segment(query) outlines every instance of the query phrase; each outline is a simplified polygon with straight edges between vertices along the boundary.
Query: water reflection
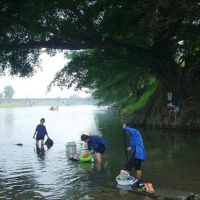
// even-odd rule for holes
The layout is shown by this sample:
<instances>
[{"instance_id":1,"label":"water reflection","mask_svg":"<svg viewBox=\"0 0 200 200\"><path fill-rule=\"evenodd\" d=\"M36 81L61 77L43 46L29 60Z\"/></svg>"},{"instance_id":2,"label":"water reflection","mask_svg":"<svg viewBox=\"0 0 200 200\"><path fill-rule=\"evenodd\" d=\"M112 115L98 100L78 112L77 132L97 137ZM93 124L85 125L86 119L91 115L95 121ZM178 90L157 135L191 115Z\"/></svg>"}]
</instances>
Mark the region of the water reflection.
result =
<instances>
[{"instance_id":1,"label":"water reflection","mask_svg":"<svg viewBox=\"0 0 200 200\"><path fill-rule=\"evenodd\" d=\"M37 157L42 160L43 160L47 157L45 155L46 152L44 146L45 145L41 145L41 146L40 148L38 144L36 144L35 152L37 153Z\"/></svg>"}]
</instances>

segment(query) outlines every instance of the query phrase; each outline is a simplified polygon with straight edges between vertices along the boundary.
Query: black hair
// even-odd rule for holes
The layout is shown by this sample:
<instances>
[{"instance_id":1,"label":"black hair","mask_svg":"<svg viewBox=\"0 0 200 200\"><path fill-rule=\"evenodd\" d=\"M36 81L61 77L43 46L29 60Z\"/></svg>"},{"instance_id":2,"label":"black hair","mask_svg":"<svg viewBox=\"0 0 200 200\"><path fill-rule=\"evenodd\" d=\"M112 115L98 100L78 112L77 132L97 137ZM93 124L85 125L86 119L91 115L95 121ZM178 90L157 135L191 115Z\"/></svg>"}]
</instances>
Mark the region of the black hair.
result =
<instances>
[{"instance_id":1,"label":"black hair","mask_svg":"<svg viewBox=\"0 0 200 200\"><path fill-rule=\"evenodd\" d=\"M81 140L84 141L90 137L88 135L82 134L81 136Z\"/></svg>"}]
</instances>

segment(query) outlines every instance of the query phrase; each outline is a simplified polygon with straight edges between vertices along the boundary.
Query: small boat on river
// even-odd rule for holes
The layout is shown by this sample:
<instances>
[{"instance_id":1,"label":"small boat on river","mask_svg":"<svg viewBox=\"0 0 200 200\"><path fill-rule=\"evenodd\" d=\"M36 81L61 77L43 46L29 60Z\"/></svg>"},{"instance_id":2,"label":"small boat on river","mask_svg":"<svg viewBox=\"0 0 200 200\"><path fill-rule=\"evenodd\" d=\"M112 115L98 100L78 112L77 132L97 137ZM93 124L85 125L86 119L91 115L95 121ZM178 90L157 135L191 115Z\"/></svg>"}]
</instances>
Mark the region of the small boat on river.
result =
<instances>
[{"instance_id":1,"label":"small boat on river","mask_svg":"<svg viewBox=\"0 0 200 200\"><path fill-rule=\"evenodd\" d=\"M58 107L59 106L52 106L49 110L55 111L53 110L59 110Z\"/></svg>"}]
</instances>

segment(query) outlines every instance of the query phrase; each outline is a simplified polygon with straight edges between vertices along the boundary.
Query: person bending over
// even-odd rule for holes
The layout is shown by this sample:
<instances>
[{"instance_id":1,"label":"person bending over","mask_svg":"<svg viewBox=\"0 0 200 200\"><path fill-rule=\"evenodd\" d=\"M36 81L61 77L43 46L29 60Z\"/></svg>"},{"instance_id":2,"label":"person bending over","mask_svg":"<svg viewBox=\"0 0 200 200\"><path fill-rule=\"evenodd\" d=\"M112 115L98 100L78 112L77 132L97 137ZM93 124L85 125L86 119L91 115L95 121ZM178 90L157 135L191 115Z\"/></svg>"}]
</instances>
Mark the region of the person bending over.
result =
<instances>
[{"instance_id":1,"label":"person bending over","mask_svg":"<svg viewBox=\"0 0 200 200\"><path fill-rule=\"evenodd\" d=\"M127 151L133 150L131 156L127 162L126 161L125 167L125 171L126 171L130 174L131 171L133 167L135 167L136 173L136 175L137 179L141 179L142 174L141 169L141 163L147 159L146 156L145 147L144 149L143 141L142 137L140 133L137 129L127 127L124 123L123 126L123 131L129 135L130 137L130 145L127 149Z\"/></svg>"},{"instance_id":2,"label":"person bending over","mask_svg":"<svg viewBox=\"0 0 200 200\"><path fill-rule=\"evenodd\" d=\"M90 136L88 135L83 134L82 136L81 134L81 140L87 143L88 145L88 149L89 151L84 154L84 157L86 157L93 152L95 152L95 155L97 162L101 162L101 158L105 151L108 147L108 145L107 141L102 138L102 137L95 135Z\"/></svg>"}]
</instances>

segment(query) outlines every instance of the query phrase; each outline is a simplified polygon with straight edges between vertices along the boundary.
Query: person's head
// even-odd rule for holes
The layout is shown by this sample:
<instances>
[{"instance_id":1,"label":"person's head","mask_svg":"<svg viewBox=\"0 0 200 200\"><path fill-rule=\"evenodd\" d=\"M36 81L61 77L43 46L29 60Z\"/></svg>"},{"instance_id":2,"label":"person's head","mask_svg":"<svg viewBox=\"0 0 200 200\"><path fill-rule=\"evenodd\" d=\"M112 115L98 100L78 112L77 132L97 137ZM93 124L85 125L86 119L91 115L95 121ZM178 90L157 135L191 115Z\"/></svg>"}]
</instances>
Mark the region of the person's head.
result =
<instances>
[{"instance_id":1,"label":"person's head","mask_svg":"<svg viewBox=\"0 0 200 200\"><path fill-rule=\"evenodd\" d=\"M43 117L40 121L41 124L44 124L45 123L45 119Z\"/></svg>"},{"instance_id":2,"label":"person's head","mask_svg":"<svg viewBox=\"0 0 200 200\"><path fill-rule=\"evenodd\" d=\"M87 143L89 142L90 138L90 136L83 134L81 136L81 141L83 141Z\"/></svg>"}]
</instances>

